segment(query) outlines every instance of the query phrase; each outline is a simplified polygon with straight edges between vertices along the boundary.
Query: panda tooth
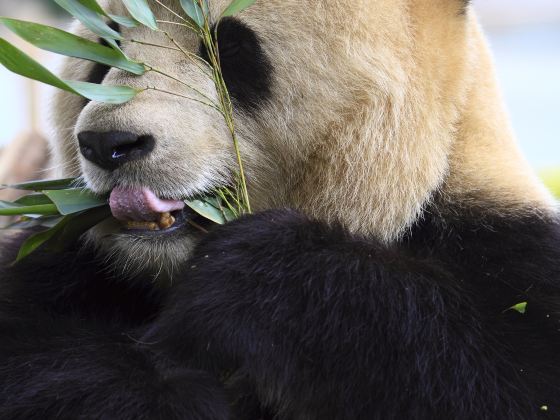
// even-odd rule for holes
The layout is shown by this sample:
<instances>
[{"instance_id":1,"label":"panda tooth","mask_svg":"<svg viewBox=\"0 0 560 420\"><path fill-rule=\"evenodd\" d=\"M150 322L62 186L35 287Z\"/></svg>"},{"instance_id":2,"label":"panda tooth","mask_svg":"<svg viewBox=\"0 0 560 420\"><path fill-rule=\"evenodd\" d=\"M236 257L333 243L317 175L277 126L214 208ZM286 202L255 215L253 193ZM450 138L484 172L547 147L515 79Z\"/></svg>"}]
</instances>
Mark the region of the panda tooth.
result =
<instances>
[{"instance_id":1,"label":"panda tooth","mask_svg":"<svg viewBox=\"0 0 560 420\"><path fill-rule=\"evenodd\" d=\"M155 222L135 221L128 221L125 225L127 229L134 230L149 230L153 231L160 230L159 224Z\"/></svg>"},{"instance_id":2,"label":"panda tooth","mask_svg":"<svg viewBox=\"0 0 560 420\"><path fill-rule=\"evenodd\" d=\"M157 223L160 229L164 230L169 228L172 227L176 220L169 212L165 212L167 213L161 213L159 219Z\"/></svg>"}]
</instances>

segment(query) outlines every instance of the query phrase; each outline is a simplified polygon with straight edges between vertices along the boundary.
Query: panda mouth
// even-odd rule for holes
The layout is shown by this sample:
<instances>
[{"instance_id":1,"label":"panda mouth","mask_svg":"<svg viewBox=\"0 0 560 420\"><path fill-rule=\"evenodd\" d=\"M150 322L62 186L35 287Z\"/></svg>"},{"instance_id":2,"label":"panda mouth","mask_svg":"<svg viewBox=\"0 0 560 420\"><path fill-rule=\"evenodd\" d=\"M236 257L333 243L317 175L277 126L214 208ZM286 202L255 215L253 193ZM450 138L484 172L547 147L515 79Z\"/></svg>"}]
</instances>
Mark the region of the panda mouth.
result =
<instances>
[{"instance_id":1,"label":"panda mouth","mask_svg":"<svg viewBox=\"0 0 560 420\"><path fill-rule=\"evenodd\" d=\"M158 198L149 188L127 188L117 187L111 192L109 203L113 217L121 222L124 231L133 232L137 234L166 234L185 229L197 230L201 232L207 232L209 227L208 221L187 207L182 200L170 200Z\"/></svg>"}]
</instances>

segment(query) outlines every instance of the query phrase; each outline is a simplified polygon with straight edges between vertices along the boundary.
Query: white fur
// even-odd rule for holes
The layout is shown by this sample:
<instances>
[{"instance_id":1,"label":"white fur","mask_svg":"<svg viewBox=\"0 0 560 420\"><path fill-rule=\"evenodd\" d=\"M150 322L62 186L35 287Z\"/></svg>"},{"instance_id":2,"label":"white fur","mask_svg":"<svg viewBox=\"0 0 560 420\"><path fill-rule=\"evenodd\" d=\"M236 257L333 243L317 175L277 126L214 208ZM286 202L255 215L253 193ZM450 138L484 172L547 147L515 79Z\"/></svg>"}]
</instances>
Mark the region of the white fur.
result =
<instances>
[{"instance_id":1,"label":"white fur","mask_svg":"<svg viewBox=\"0 0 560 420\"><path fill-rule=\"evenodd\" d=\"M388 243L398 238L416 219L436 191L456 200L468 197L494 209L552 209L552 199L536 179L517 150L494 78L493 65L474 14L460 15L462 2L449 0L258 0L255 5L238 16L257 33L273 67L272 99L252 115L236 112L236 123L247 170L251 197L256 210L282 206L294 207L328 222L341 221L349 230L375 236ZM148 90L126 105L118 106L91 103L84 107L81 99L60 92L54 107L55 122L60 131L52 147L56 163L70 167L79 159L83 176L94 191L107 192L116 185L143 185L165 198L180 198L225 182L236 166L230 139L220 114L198 103ZM145 162L129 164L111 174L78 158L75 135L82 130L123 130L156 136L156 149ZM132 261L125 267L173 267L186 259L193 242L189 236L154 242L117 234L105 227L96 229L90 236L103 248ZM123 47L129 56L157 67L193 85L212 98L216 95L212 82L179 52L157 49L124 42ZM104 83L159 88L196 96L182 85L152 72L138 78L113 68ZM185 49L197 53L198 43L193 35L179 27L161 24ZM141 28L124 31L125 37L169 45L164 35ZM83 79L91 65L69 58L62 74L69 79ZM158 18L178 21L172 14L154 5ZM226 0L210 1L214 16L226 5ZM114 12L122 13L116 1L108 1ZM172 9L180 11L177 1L167 2ZM77 24L73 29L82 35L87 32Z\"/></svg>"}]
</instances>

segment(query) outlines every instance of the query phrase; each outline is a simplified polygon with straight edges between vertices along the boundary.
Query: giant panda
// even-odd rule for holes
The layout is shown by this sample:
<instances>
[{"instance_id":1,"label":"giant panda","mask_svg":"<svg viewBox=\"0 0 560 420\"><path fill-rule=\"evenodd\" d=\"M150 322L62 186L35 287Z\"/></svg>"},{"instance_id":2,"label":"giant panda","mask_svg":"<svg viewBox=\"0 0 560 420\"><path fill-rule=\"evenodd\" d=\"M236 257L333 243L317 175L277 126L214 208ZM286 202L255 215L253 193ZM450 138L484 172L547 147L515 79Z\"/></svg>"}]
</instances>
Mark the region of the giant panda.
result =
<instances>
[{"instance_id":1,"label":"giant panda","mask_svg":"<svg viewBox=\"0 0 560 420\"><path fill-rule=\"evenodd\" d=\"M476 18L465 0L257 0L254 6L220 23L219 38L225 78L235 104L235 117L255 213L201 234L184 222L157 232L124 230L114 218L99 225L63 253L36 253L26 264L11 264L22 237L3 242L0 284L0 419L229 419L366 420L560 419L560 230L555 202L534 176L517 148L494 76L492 59ZM212 109L179 97L148 90L126 105L107 105L60 93L52 103L55 131L52 156L62 175L82 176L91 190L112 195L112 210L169 203L228 184L237 165L226 128ZM141 77L70 58L63 66L63 78L189 92L152 71ZM212 96L214 85L177 51L145 48L125 41L121 46L127 54L180 77ZM175 24L164 27L188 51L205 54L193 35ZM126 38L161 44L167 38L150 30L121 28ZM179 1L150 2L160 20L173 20ZM103 2L113 13L124 14L120 0ZM227 0L210 0L213 16L225 7ZM77 23L74 32L96 39Z\"/></svg>"}]
</instances>

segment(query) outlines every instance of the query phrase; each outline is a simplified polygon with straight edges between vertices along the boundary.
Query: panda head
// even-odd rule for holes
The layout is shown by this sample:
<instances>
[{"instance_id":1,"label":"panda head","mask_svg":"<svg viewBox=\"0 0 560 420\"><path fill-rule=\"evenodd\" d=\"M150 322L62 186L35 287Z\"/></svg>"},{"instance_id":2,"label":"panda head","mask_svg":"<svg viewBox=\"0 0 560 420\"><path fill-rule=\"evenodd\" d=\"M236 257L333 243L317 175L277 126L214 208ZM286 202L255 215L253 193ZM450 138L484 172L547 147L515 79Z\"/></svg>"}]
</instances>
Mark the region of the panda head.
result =
<instances>
[{"instance_id":1,"label":"panda head","mask_svg":"<svg viewBox=\"0 0 560 420\"><path fill-rule=\"evenodd\" d=\"M254 210L289 206L328 222L338 221L352 231L375 236L386 242L395 241L417 218L436 191L454 197L475 195L479 201L522 202L543 207L550 199L536 183L515 148L492 76L492 65L476 21L464 0L260 0L234 18L222 20L219 29L220 54L226 83L234 101L236 125ZM55 163L65 175L82 175L92 190L105 194L117 187L146 188L162 199L182 199L229 183L237 168L231 140L220 114L200 102L151 90L120 106L91 102L60 92L55 100L53 115L57 134L52 146ZM201 100L217 99L214 86L195 60L190 60L163 35L144 28L120 28L126 39L168 45L169 49L153 48L124 40L121 46L125 53L194 87L205 96L152 70L141 77L70 58L64 63L63 78L145 88L149 86ZM131 271L147 269L169 273L188 257L197 235L189 228L147 235L124 231L111 221L94 228L89 238L119 266ZM100 150L101 157L82 156L78 139L89 136L109 143L122 134L138 140L141 152L133 159L114 166L102 155L113 150ZM173 24L159 23L183 49L205 56L198 39L187 29ZM154 13L162 21L178 21L171 12L153 3ZM108 0L103 5L115 14L123 14L121 1ZM214 17L227 5L228 0L209 0ZM180 11L179 0L163 1L172 10ZM95 39L77 23L74 32Z\"/></svg>"}]
</instances>

